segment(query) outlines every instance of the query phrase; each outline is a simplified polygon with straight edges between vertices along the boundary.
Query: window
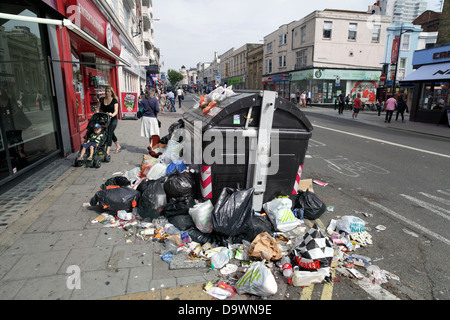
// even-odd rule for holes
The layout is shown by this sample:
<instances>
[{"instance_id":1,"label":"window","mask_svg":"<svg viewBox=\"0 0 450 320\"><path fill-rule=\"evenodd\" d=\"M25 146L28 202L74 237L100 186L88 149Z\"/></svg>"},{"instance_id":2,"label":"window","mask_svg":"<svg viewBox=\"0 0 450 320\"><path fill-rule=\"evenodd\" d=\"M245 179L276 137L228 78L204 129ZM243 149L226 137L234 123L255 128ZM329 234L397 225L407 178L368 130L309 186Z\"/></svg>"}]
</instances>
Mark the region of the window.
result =
<instances>
[{"instance_id":1,"label":"window","mask_svg":"<svg viewBox=\"0 0 450 320\"><path fill-rule=\"evenodd\" d=\"M428 110L440 112L445 109L450 107L450 82L444 82L440 83L436 82L422 84L422 92L421 96L419 100L419 110Z\"/></svg>"},{"instance_id":2,"label":"window","mask_svg":"<svg viewBox=\"0 0 450 320\"><path fill-rule=\"evenodd\" d=\"M301 29L301 43L304 43L306 40L306 26L303 26Z\"/></svg>"},{"instance_id":3,"label":"window","mask_svg":"<svg viewBox=\"0 0 450 320\"><path fill-rule=\"evenodd\" d=\"M372 35L372 42L378 42L380 41L381 25L375 25L373 26Z\"/></svg>"},{"instance_id":4,"label":"window","mask_svg":"<svg viewBox=\"0 0 450 320\"><path fill-rule=\"evenodd\" d=\"M398 73L397 80L402 80L405 76L406 74L407 58L400 58L399 61Z\"/></svg>"},{"instance_id":5,"label":"window","mask_svg":"<svg viewBox=\"0 0 450 320\"><path fill-rule=\"evenodd\" d=\"M356 40L357 30L357 24L355 23L350 23L349 25L348 36L348 40Z\"/></svg>"},{"instance_id":6,"label":"window","mask_svg":"<svg viewBox=\"0 0 450 320\"><path fill-rule=\"evenodd\" d=\"M267 44L267 52L265 53L269 54L273 52L272 43L273 42L271 42Z\"/></svg>"},{"instance_id":7,"label":"window","mask_svg":"<svg viewBox=\"0 0 450 320\"><path fill-rule=\"evenodd\" d=\"M306 67L307 59L307 50L301 50L303 51L298 51L296 54L296 67L299 68Z\"/></svg>"},{"instance_id":8,"label":"window","mask_svg":"<svg viewBox=\"0 0 450 320\"><path fill-rule=\"evenodd\" d=\"M267 59L266 62L266 74L268 74L272 73L272 59Z\"/></svg>"},{"instance_id":9,"label":"window","mask_svg":"<svg viewBox=\"0 0 450 320\"><path fill-rule=\"evenodd\" d=\"M285 67L286 67L286 55L281 55L283 56L279 56L279 66L280 68Z\"/></svg>"},{"instance_id":10,"label":"window","mask_svg":"<svg viewBox=\"0 0 450 320\"><path fill-rule=\"evenodd\" d=\"M285 45L287 42L287 34L281 34L283 35L279 35L279 45L282 46L280 45Z\"/></svg>"},{"instance_id":11,"label":"window","mask_svg":"<svg viewBox=\"0 0 450 320\"><path fill-rule=\"evenodd\" d=\"M326 39L331 39L332 33L332 22L328 21L326 21L324 22L323 33L323 38Z\"/></svg>"},{"instance_id":12,"label":"window","mask_svg":"<svg viewBox=\"0 0 450 320\"><path fill-rule=\"evenodd\" d=\"M404 34L403 36L402 34L401 45L401 50L405 51L409 51L410 43L410 35L408 34Z\"/></svg>"}]
</instances>

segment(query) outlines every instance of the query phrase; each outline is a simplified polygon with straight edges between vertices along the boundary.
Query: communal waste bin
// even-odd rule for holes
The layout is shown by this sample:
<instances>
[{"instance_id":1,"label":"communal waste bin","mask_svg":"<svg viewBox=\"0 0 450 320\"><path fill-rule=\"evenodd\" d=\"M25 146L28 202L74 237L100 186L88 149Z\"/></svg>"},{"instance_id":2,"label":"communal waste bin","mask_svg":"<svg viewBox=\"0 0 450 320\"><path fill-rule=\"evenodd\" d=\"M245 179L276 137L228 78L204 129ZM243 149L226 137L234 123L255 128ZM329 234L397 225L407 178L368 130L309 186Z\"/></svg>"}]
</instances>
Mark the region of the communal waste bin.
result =
<instances>
[{"instance_id":1,"label":"communal waste bin","mask_svg":"<svg viewBox=\"0 0 450 320\"><path fill-rule=\"evenodd\" d=\"M293 199L297 192L308 144L313 128L310 122L301 110L294 104L280 97L274 91L235 91L223 100L209 108L201 108L199 103L183 114L185 129L185 137L183 153L184 160L192 167L197 167L201 182L199 191L203 199L209 199L215 204L222 190L226 187L246 189L254 187L253 206L254 211L260 211L263 204L279 196L289 196Z\"/></svg>"}]
</instances>

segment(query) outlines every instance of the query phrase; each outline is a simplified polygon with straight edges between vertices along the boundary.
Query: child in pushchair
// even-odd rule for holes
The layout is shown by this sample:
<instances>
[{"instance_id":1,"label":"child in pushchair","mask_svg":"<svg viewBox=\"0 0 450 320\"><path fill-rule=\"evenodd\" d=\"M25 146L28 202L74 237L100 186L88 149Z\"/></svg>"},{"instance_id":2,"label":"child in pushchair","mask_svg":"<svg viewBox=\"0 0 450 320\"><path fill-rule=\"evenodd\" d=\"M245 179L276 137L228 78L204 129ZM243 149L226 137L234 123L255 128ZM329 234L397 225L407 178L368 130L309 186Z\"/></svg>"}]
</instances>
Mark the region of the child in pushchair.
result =
<instances>
[{"instance_id":1,"label":"child in pushchair","mask_svg":"<svg viewBox=\"0 0 450 320\"><path fill-rule=\"evenodd\" d=\"M95 113L89 121L87 133L86 133L84 142L77 158L75 161L75 166L79 167L86 163L86 165L97 168L100 168L101 164L101 160L103 160L106 155L106 143L108 132L107 132L109 124L110 119L108 115L103 113ZM86 160L86 150L89 150L89 155Z\"/></svg>"}]
</instances>

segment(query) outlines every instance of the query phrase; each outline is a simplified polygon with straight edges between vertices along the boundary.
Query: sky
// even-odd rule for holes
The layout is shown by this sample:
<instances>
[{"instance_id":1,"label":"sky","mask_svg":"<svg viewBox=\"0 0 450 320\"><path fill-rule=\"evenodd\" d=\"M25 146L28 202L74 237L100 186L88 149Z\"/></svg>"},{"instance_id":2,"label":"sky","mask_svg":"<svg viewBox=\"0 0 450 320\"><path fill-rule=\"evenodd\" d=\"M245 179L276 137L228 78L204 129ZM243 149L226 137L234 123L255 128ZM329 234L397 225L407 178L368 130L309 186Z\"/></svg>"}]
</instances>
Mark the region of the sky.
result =
<instances>
[{"instance_id":1,"label":"sky","mask_svg":"<svg viewBox=\"0 0 450 320\"><path fill-rule=\"evenodd\" d=\"M237 49L247 43L262 43L265 36L276 30L282 25L302 18L316 10L331 9L340 9L362 11L366 11L375 0L271 0L153 0L153 18L160 21L154 21L154 34L155 46L160 49L161 72L165 72L169 69L180 70L183 65L188 69L197 67L198 62L212 62L215 51L220 55L232 48ZM428 0L428 9L437 11L439 0Z\"/></svg>"}]
</instances>

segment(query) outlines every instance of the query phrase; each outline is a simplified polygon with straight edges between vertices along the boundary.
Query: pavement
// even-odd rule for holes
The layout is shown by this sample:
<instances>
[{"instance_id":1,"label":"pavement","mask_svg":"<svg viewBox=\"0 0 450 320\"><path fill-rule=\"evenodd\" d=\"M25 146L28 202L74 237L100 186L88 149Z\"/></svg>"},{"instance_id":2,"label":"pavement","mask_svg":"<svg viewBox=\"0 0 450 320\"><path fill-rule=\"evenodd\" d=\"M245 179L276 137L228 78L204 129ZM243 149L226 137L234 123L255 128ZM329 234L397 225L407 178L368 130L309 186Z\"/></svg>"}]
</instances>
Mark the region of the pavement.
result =
<instances>
[{"instance_id":1,"label":"pavement","mask_svg":"<svg viewBox=\"0 0 450 320\"><path fill-rule=\"evenodd\" d=\"M184 261L186 269L170 269L170 265L160 258L161 244L128 236L122 228L112 229L91 222L102 210L88 206L89 201L102 184L116 172L132 169L140 165L149 140L140 136L140 120L124 119L119 121L116 132L123 151L113 155L110 163L102 163L101 168L76 168L72 165L77 153L55 161L0 196L0 300L92 300L99 299L138 300L171 300L175 299L210 300L211 296L203 293L201 286L209 280L215 282L218 278L218 272L206 267L189 268L189 261ZM384 123L384 116L379 117L373 112L365 111L360 113L358 121L376 125L441 137L450 138L450 129L445 126L410 122ZM171 124L182 117L182 109L174 113L162 113L159 117L162 123L161 132L163 136ZM322 113L338 117L351 117L350 110L339 116L333 108L307 107L305 113Z\"/></svg>"}]
</instances>

